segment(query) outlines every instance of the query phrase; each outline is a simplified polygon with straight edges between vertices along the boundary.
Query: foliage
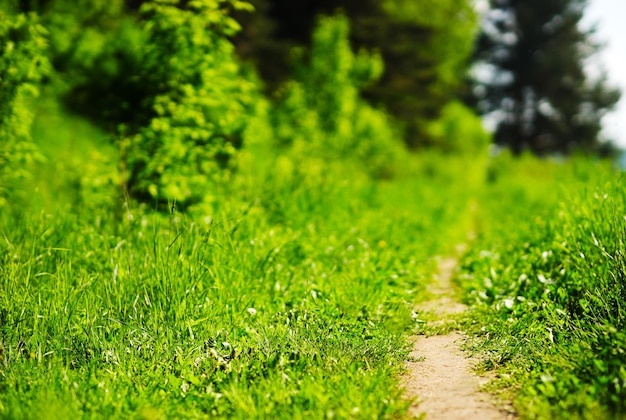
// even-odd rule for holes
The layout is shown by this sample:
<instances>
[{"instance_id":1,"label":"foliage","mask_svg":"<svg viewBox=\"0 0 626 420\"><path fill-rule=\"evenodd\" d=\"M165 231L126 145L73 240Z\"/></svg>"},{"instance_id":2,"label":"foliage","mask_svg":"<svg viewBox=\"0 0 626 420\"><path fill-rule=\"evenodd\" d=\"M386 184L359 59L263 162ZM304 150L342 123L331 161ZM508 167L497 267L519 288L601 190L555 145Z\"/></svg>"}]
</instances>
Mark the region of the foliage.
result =
<instances>
[{"instance_id":1,"label":"foliage","mask_svg":"<svg viewBox=\"0 0 626 420\"><path fill-rule=\"evenodd\" d=\"M457 101L452 101L442 111L441 117L430 125L429 134L432 140L431 149L436 151L435 155L443 152L447 157L447 163L436 160L432 163L433 171L438 171L437 167L459 164L465 168L464 178L468 190L474 192L478 191L483 188L489 160L488 147L492 137L484 129L481 121L469 108ZM420 153L430 155L425 150Z\"/></svg>"},{"instance_id":2,"label":"foliage","mask_svg":"<svg viewBox=\"0 0 626 420\"><path fill-rule=\"evenodd\" d=\"M397 135L388 116L383 112L373 108L360 98L360 90L380 77L383 67L381 56L360 50L357 54L352 52L348 39L349 25L347 18L339 16L321 18L313 36L313 44L308 62L300 61L295 73L295 80L289 82L282 93L283 97L275 113L277 139L284 145L290 145L301 155L311 154L327 159L352 160L359 163L375 177L391 177L403 155L401 145L396 143Z\"/></svg>"},{"instance_id":3,"label":"foliage","mask_svg":"<svg viewBox=\"0 0 626 420\"><path fill-rule=\"evenodd\" d=\"M468 156L485 155L487 147L491 140L490 136L483 127L482 122L469 108L457 101L452 101L442 111L440 119L432 123L430 127L430 136L434 139L433 142L434 147L447 153L455 153Z\"/></svg>"},{"instance_id":4,"label":"foliage","mask_svg":"<svg viewBox=\"0 0 626 420\"><path fill-rule=\"evenodd\" d=\"M480 73L478 107L481 113L493 113L498 122L495 138L496 143L510 148L517 154L525 150L542 155L553 153L598 152L605 148L600 141L601 118L619 101L619 91L608 86L604 77L594 78L589 76L585 68L586 60L599 48L590 40L591 32L583 30L580 24L587 1L583 0L491 1L492 8L485 18L482 34L477 45L476 56L483 67Z\"/></svg>"},{"instance_id":5,"label":"foliage","mask_svg":"<svg viewBox=\"0 0 626 420\"><path fill-rule=\"evenodd\" d=\"M377 14L362 17L365 24L359 36L368 44L380 48L385 62L390 70L383 79L381 84L373 86L367 93L369 97L386 105L389 111L406 123L408 146L426 148L434 140L430 135L429 124L438 119L445 108L463 94L465 88L464 84L478 24L473 2L465 0L425 1L397 0L386 0L375 4L381 4L383 11L394 24L389 25L379 20Z\"/></svg>"},{"instance_id":6,"label":"foliage","mask_svg":"<svg viewBox=\"0 0 626 420\"><path fill-rule=\"evenodd\" d=\"M64 65L62 72L55 81L67 108L76 114L85 116L109 132L115 132L120 124L134 124L147 123L149 116L144 104L147 98L154 93L155 87L146 83L141 76L141 69L145 59L148 36L134 17L122 16L116 20L116 25L102 31L94 29L83 34L85 39ZM84 54L79 53L84 50Z\"/></svg>"},{"instance_id":7,"label":"foliage","mask_svg":"<svg viewBox=\"0 0 626 420\"><path fill-rule=\"evenodd\" d=\"M20 15L9 16L0 10L0 206L6 205L6 200L16 187L16 183L29 175L30 164L40 157L31 140L30 133L33 116L34 99L38 96L41 79L46 75L49 69L44 53L46 46L46 32L37 22L36 15Z\"/></svg>"},{"instance_id":8,"label":"foliage","mask_svg":"<svg viewBox=\"0 0 626 420\"><path fill-rule=\"evenodd\" d=\"M475 38L478 28L478 20L473 3L465 0L450 0L435 2L423 1L417 2L409 0L383 0L383 8L389 15L395 19L423 26L431 30L432 38L428 46L429 54L436 53L436 57L429 58L436 63L437 78L432 82L437 86L433 87L440 91L447 99L457 89L464 78L467 70L468 59L471 55Z\"/></svg>"},{"instance_id":9,"label":"foliage","mask_svg":"<svg viewBox=\"0 0 626 420\"><path fill-rule=\"evenodd\" d=\"M42 19L42 23L50 33L50 58L56 70L66 73L70 76L80 79L88 77L86 70L93 67L93 63L102 49L109 40L109 30L116 28L125 10L124 0L49 0L41 1L23 2L22 9L38 13Z\"/></svg>"},{"instance_id":10,"label":"foliage","mask_svg":"<svg viewBox=\"0 0 626 420\"><path fill-rule=\"evenodd\" d=\"M492 176L492 187L483 195L478 238L464 259L459 280L474 308L470 329L478 339L476 346L486 357L485 367L499 369L499 387L508 388L520 415L531 418L613 418L624 413L626 372L623 368L626 348L624 300L625 292L624 238L626 203L621 186L623 179L604 165L582 161L554 164L536 161L527 157L517 163L504 156L498 161L509 167Z\"/></svg>"},{"instance_id":11,"label":"foliage","mask_svg":"<svg viewBox=\"0 0 626 420\"><path fill-rule=\"evenodd\" d=\"M141 64L140 81L153 89L144 99L143 106L147 121L121 127L121 141L127 174L127 186L132 197L142 200L175 200L184 206L200 202L209 193L212 181L221 175L221 171L230 168L232 159L243 142L243 134L251 120L256 116L261 98L254 80L245 75L234 54L234 48L227 38L238 30L238 24L224 12L227 5L239 8L247 7L245 3L239 2L192 1L184 8L177 7L177 2L165 1L154 1L143 4L144 27L148 34L147 48Z\"/></svg>"},{"instance_id":12,"label":"foliage","mask_svg":"<svg viewBox=\"0 0 626 420\"><path fill-rule=\"evenodd\" d=\"M166 1L145 2L140 10L141 21L127 12L123 1L107 2L64 2L52 0L48 2L25 4L20 7L41 12L43 21L51 33L51 58L57 71L53 79L57 94L62 94L72 110L91 118L116 138L122 157L121 169L124 183L132 197L141 201L158 202L175 199L182 208L201 201L208 195L212 183L229 174L223 170L232 169L235 152L250 133L249 127L259 127L267 111L265 102L259 93L258 82L252 73L239 64L229 39L240 27L229 15L232 9L250 9L246 3L238 1L194 1L190 2Z\"/></svg>"},{"instance_id":13,"label":"foliage","mask_svg":"<svg viewBox=\"0 0 626 420\"><path fill-rule=\"evenodd\" d=\"M251 0L260 13L250 16L241 16L244 22L244 32L236 41L240 54L254 61L264 79L272 88L289 79L288 52L295 46L310 47L314 25L319 15L332 15L340 11L351 21L350 39L355 48L379 52L386 65L383 76L365 90L365 97L376 106L382 106L402 122L405 127L405 140L409 146L421 146L430 144L428 124L437 119L442 108L463 90L463 82L476 30L477 20L471 2L466 0L390 1L366 0L304 0L296 2L285 0Z\"/></svg>"},{"instance_id":14,"label":"foliage","mask_svg":"<svg viewBox=\"0 0 626 420\"><path fill-rule=\"evenodd\" d=\"M65 103L74 113L87 116L111 133L119 124L139 120L144 115L138 115L143 100L154 88L140 81L138 75L146 47L146 37L137 21L136 15L128 12L125 0L46 0L20 2L20 8L25 11L37 13L41 16L41 21L49 33L50 46L47 53L56 70L50 77L51 94L62 96Z\"/></svg>"}]
</instances>

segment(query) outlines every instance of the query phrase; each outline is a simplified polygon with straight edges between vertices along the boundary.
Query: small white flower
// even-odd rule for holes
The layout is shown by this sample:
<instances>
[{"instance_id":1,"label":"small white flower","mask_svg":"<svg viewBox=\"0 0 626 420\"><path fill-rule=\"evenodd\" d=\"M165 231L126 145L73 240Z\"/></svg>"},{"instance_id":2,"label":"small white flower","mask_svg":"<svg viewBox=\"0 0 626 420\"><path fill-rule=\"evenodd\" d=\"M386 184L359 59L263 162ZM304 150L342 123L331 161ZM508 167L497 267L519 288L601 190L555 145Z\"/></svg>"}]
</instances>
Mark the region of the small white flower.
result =
<instances>
[{"instance_id":1,"label":"small white flower","mask_svg":"<svg viewBox=\"0 0 626 420\"><path fill-rule=\"evenodd\" d=\"M183 381L180 387L183 394L187 392L190 388L190 387L189 383Z\"/></svg>"},{"instance_id":2,"label":"small white flower","mask_svg":"<svg viewBox=\"0 0 626 420\"><path fill-rule=\"evenodd\" d=\"M504 299L503 302L504 306L508 309L512 309L514 304L514 300L512 299Z\"/></svg>"},{"instance_id":3,"label":"small white flower","mask_svg":"<svg viewBox=\"0 0 626 420\"><path fill-rule=\"evenodd\" d=\"M539 274L537 277L539 281L540 282L544 284L554 284L554 280L553 280L550 278L546 278L543 274Z\"/></svg>"},{"instance_id":4,"label":"small white flower","mask_svg":"<svg viewBox=\"0 0 626 420\"><path fill-rule=\"evenodd\" d=\"M255 316L257 314L257 310L256 309L251 307L247 309L248 313L252 316Z\"/></svg>"}]
</instances>

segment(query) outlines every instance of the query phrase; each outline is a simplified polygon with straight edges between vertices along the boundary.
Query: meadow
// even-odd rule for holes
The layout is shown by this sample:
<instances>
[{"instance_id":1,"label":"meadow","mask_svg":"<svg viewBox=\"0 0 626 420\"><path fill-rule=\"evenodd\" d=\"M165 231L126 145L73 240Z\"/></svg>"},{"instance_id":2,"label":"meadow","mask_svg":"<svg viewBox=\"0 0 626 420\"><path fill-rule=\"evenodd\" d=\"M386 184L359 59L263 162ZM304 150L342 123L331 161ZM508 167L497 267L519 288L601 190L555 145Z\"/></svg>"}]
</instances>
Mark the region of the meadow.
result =
<instances>
[{"instance_id":1,"label":"meadow","mask_svg":"<svg viewBox=\"0 0 626 420\"><path fill-rule=\"evenodd\" d=\"M624 195L621 175L606 163L585 159L557 162L513 158L505 154L477 166L476 159L430 153L412 157L394 180L375 180L351 165L312 158L295 162L288 155L268 154L265 161L240 158L249 165L217 188L213 214L184 214L173 201L165 212L123 198L106 207L92 185L77 186L77 174L88 160L94 173L106 173L114 149L99 140L98 130L81 120L69 118L51 105L34 125L35 138L45 152L46 131L37 127L57 122L55 152L33 170L38 176L22 187L27 193L2 212L1 316L2 340L0 412L4 418L120 418L274 417L285 418L396 418L404 416L408 405L399 383L411 336L428 330L427 315L414 313L415 304L426 298L425 287L435 273L437 257L454 254L456 244L467 244L456 275L460 295L472 308L462 324L470 336L469 349L482 357L481 368L498 372L489 390L512 401L522 418L614 417L624 413ZM77 134L93 140L79 149L74 142Z\"/></svg>"},{"instance_id":2,"label":"meadow","mask_svg":"<svg viewBox=\"0 0 626 420\"><path fill-rule=\"evenodd\" d=\"M0 41L11 47L0 51L0 77L3 81L0 114L0 419L121 418L404 418L410 405L400 384L414 335L434 333L431 314L418 312L442 257L458 257L454 281L469 310L457 324L469 337L466 348L482 361L479 368L494 373L488 391L513 404L520 418L618 418L626 416L625 254L626 200L623 174L609 162L590 157L544 158L489 151L490 138L475 113L458 101L448 100L437 118L420 127L433 144L410 152L402 141L403 124L364 99L363 90L381 77L385 66L378 52L351 49L349 19L342 15L318 19L307 54L294 50L294 71L271 97L253 68L239 59L231 39L240 27L222 6L249 10L246 2L197 0L179 7L176 1L153 1L128 12L122 2L96 2L107 14L65 8L63 1L38 15L18 13L15 3L0 12Z\"/></svg>"},{"instance_id":3,"label":"meadow","mask_svg":"<svg viewBox=\"0 0 626 420\"><path fill-rule=\"evenodd\" d=\"M407 406L397 382L409 349L407 338L417 327L411 310L436 267L432 257L448 253L465 236L469 198L462 178L449 173L433 173L433 166L414 162L414 174L389 182L376 182L350 167L316 160L295 165L286 156L276 156L250 171L264 178L241 173L227 185L213 214L193 217L179 212L173 202L166 214L131 202L119 202L120 211L78 198L75 174L91 154L106 154L106 148L81 151L73 143L76 134L94 135L93 127L65 118L67 135L63 136L63 125L55 131L58 156L48 156L22 208L3 212L1 320L2 342L0 412L4 418L133 417L143 418L249 417L399 417ZM59 120L57 115L47 114L42 123Z\"/></svg>"}]
</instances>

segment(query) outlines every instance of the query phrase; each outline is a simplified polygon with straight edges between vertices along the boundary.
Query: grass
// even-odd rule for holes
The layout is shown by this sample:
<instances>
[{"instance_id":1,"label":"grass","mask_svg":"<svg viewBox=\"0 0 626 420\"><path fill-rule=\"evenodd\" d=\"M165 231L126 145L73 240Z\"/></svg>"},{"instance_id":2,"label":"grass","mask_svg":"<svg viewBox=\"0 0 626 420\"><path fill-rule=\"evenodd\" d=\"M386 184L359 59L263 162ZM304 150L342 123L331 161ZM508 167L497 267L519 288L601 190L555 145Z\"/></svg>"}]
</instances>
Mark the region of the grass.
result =
<instances>
[{"instance_id":1,"label":"grass","mask_svg":"<svg viewBox=\"0 0 626 420\"><path fill-rule=\"evenodd\" d=\"M485 356L484 368L496 370L500 375L493 388L513 400L522 418L618 418L626 414L626 336L624 332L626 291L624 241L626 206L622 176L603 164L579 160L563 163L535 162L528 159L515 163L503 158L501 167L512 166L494 176L481 201L477 239L464 259L458 281L473 309L467 328L475 335L474 349Z\"/></svg>"},{"instance_id":2,"label":"grass","mask_svg":"<svg viewBox=\"0 0 626 420\"><path fill-rule=\"evenodd\" d=\"M208 206L182 213L171 202L169 215L118 196L117 151L103 140L102 131L44 101L33 133L47 160L33 169L34 179L0 216L0 418L25 418L399 418L407 415L408 403L398 381L409 353L411 334L436 331L412 312L417 302L428 298L425 287L435 273L438 256L453 255L457 243L468 243L456 279L471 314L453 324L469 331L472 350L483 355L483 369L496 371L497 379L489 389L513 401L521 418L620 418L626 411L625 259L626 203L622 176L601 163L580 159L559 163L501 156L492 160L483 184L480 162L470 165L467 158L426 153L410 159L392 181L373 180L348 164L282 153L255 145L239 155L239 171L216 185Z\"/></svg>"},{"instance_id":3,"label":"grass","mask_svg":"<svg viewBox=\"0 0 626 420\"><path fill-rule=\"evenodd\" d=\"M155 213L148 207L111 198L115 176L109 164L116 152L97 141L98 131L77 120L59 118L58 110L47 108L40 115L34 134L39 144L55 140L57 148L43 148L48 162L35 169L38 178L18 211L3 212L0 228L0 418L270 418L396 418L405 415L409 403L403 398L398 379L409 351L407 337L419 327L410 314L434 268L433 256L447 253L464 233L468 200L461 183L450 182L451 173L435 173L417 161L413 170L430 176L404 176L392 182L373 181L343 164L308 160L295 166L288 156L274 156L264 164L250 160L227 185L217 185L213 206L191 214L180 214L173 205L170 214ZM80 176L81 161L95 153L103 159L91 159L88 174L101 174L108 181L92 183L89 176ZM94 139L85 149L76 148L74 134ZM42 128L57 125L56 138Z\"/></svg>"}]
</instances>

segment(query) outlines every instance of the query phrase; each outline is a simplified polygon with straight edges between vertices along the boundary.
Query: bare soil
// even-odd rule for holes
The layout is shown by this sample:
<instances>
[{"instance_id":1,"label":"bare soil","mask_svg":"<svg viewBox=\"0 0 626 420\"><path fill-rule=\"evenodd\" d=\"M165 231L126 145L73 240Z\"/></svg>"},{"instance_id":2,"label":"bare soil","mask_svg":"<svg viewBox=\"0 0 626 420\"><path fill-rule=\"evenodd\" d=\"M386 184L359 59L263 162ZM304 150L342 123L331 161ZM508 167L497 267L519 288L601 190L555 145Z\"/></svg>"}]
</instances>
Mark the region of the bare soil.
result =
<instances>
[{"instance_id":1,"label":"bare soil","mask_svg":"<svg viewBox=\"0 0 626 420\"><path fill-rule=\"evenodd\" d=\"M420 336L415 338L411 359L407 364L407 376L403 379L408 398L418 398L408 412L415 417L424 414L427 420L447 419L454 420L460 419L481 420L512 419L514 415L502 408L498 408L493 402L490 395L480 391L480 387L489 380L485 377L480 377L472 372L477 360L469 358L461 348L465 338L461 332L455 331L444 335ZM451 281L457 262L453 257L439 261L439 274L429 289L434 298L417 308L418 314L426 312L437 315L438 322L445 323L451 315L463 312L467 307L455 299Z\"/></svg>"}]
</instances>

